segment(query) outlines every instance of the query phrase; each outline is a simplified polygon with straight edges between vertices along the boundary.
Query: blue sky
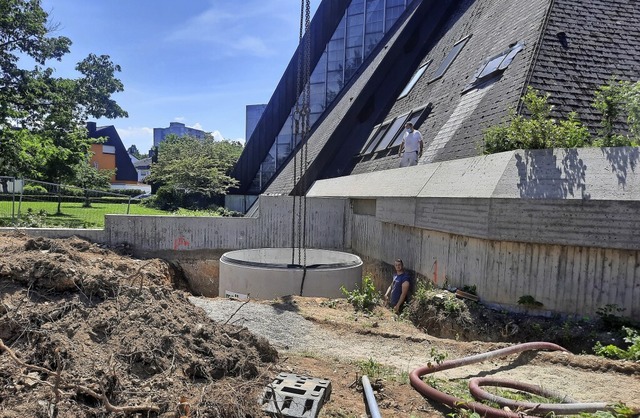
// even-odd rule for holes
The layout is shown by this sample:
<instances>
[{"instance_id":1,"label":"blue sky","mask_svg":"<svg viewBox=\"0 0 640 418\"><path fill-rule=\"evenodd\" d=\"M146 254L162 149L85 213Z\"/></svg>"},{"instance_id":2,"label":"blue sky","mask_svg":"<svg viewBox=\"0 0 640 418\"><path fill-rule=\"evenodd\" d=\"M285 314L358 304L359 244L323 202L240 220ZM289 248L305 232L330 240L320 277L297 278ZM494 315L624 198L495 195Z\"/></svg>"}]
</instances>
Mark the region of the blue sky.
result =
<instances>
[{"instance_id":1,"label":"blue sky","mask_svg":"<svg viewBox=\"0 0 640 418\"><path fill-rule=\"evenodd\" d=\"M77 77L74 66L90 53L107 55L123 69L117 76L124 84L125 92L114 95L115 100L130 114L128 118L98 121L98 125L115 125L126 147L135 144L142 153L152 146L152 131L154 127L168 127L173 120L214 134L219 138L245 140L245 105L268 102L298 43L300 3L294 0L190 0L179 2L172 0L42 0L43 9L48 12L50 21L59 25L55 35L69 37L72 41L71 52L60 62L53 61L48 64L56 69L56 74L63 77ZM317 7L319 0L311 1L313 12Z\"/></svg>"}]
</instances>

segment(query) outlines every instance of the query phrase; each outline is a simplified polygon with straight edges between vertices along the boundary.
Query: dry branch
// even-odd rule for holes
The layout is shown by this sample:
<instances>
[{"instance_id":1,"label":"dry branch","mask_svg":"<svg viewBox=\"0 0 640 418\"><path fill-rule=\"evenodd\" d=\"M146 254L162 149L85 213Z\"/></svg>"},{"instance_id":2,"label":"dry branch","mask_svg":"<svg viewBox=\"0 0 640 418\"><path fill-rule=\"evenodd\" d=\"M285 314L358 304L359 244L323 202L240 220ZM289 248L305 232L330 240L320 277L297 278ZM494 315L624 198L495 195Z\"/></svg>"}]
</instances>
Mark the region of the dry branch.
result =
<instances>
[{"instance_id":1,"label":"dry branch","mask_svg":"<svg viewBox=\"0 0 640 418\"><path fill-rule=\"evenodd\" d=\"M28 369L51 375L56 375L54 386L48 382L42 381L53 389L56 399L56 403L59 402L60 394L59 387L73 388L77 391L93 397L98 400L102 401L107 411L115 413L129 413L141 411L159 412L160 408L153 405L142 405L119 407L111 404L104 392L100 394L84 386L78 385L61 384L62 361L57 353L58 365L56 372L43 367L28 364L18 358L13 350L6 346L0 338L0 351L4 351L19 365Z\"/></svg>"}]
</instances>

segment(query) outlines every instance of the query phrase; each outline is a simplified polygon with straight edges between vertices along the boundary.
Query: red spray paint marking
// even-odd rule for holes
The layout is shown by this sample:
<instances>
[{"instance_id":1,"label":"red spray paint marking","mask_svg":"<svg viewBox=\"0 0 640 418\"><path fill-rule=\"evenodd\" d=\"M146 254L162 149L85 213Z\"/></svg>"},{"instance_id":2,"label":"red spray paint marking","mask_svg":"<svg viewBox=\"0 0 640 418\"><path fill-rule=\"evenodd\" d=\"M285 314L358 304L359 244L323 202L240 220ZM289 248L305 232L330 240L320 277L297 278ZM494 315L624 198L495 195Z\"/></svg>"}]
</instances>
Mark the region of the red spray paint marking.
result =
<instances>
[{"instance_id":1,"label":"red spray paint marking","mask_svg":"<svg viewBox=\"0 0 640 418\"><path fill-rule=\"evenodd\" d=\"M191 243L182 236L180 236L174 240L173 247L174 250L178 250L181 247L188 247L190 244Z\"/></svg>"}]
</instances>

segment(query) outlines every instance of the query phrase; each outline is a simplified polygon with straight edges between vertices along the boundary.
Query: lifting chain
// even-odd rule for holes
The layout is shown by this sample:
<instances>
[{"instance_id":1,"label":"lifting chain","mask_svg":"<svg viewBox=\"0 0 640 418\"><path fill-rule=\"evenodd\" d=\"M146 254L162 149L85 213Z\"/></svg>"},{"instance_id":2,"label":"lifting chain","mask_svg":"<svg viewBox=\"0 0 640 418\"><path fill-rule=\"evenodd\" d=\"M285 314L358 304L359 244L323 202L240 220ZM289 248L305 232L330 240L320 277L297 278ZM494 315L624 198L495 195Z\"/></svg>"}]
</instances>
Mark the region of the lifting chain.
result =
<instances>
[{"instance_id":1,"label":"lifting chain","mask_svg":"<svg viewBox=\"0 0 640 418\"><path fill-rule=\"evenodd\" d=\"M310 128L310 51L311 43L310 26L311 14L310 0L301 0L299 40L300 44L298 56L298 61L296 90L297 98L292 117L292 151L299 150L294 155L294 179L292 241L292 264L297 264L303 266L304 272L300 292L302 294L306 272L306 253L307 241L306 232L307 226L306 173L308 166L307 138Z\"/></svg>"}]
</instances>

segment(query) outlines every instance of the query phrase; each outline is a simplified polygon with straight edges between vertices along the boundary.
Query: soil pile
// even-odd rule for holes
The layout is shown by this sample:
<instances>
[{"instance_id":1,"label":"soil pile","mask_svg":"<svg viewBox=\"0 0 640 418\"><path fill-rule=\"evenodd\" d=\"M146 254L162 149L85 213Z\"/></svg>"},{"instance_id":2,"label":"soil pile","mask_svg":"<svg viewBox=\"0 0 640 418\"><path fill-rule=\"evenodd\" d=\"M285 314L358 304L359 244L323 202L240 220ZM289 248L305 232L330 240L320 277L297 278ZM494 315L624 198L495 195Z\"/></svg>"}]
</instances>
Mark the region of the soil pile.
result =
<instances>
[{"instance_id":1,"label":"soil pile","mask_svg":"<svg viewBox=\"0 0 640 418\"><path fill-rule=\"evenodd\" d=\"M75 417L134 416L171 417L184 415L206 417L260 415L257 400L262 389L270 380L270 370L278 354L265 339L255 336L244 328L211 322L200 309L189 303L187 292L175 290L177 279L170 265L163 260L135 260L124 254L77 238L59 239L30 238L19 234L0 234L0 415L4 417Z\"/></svg>"}]
</instances>

